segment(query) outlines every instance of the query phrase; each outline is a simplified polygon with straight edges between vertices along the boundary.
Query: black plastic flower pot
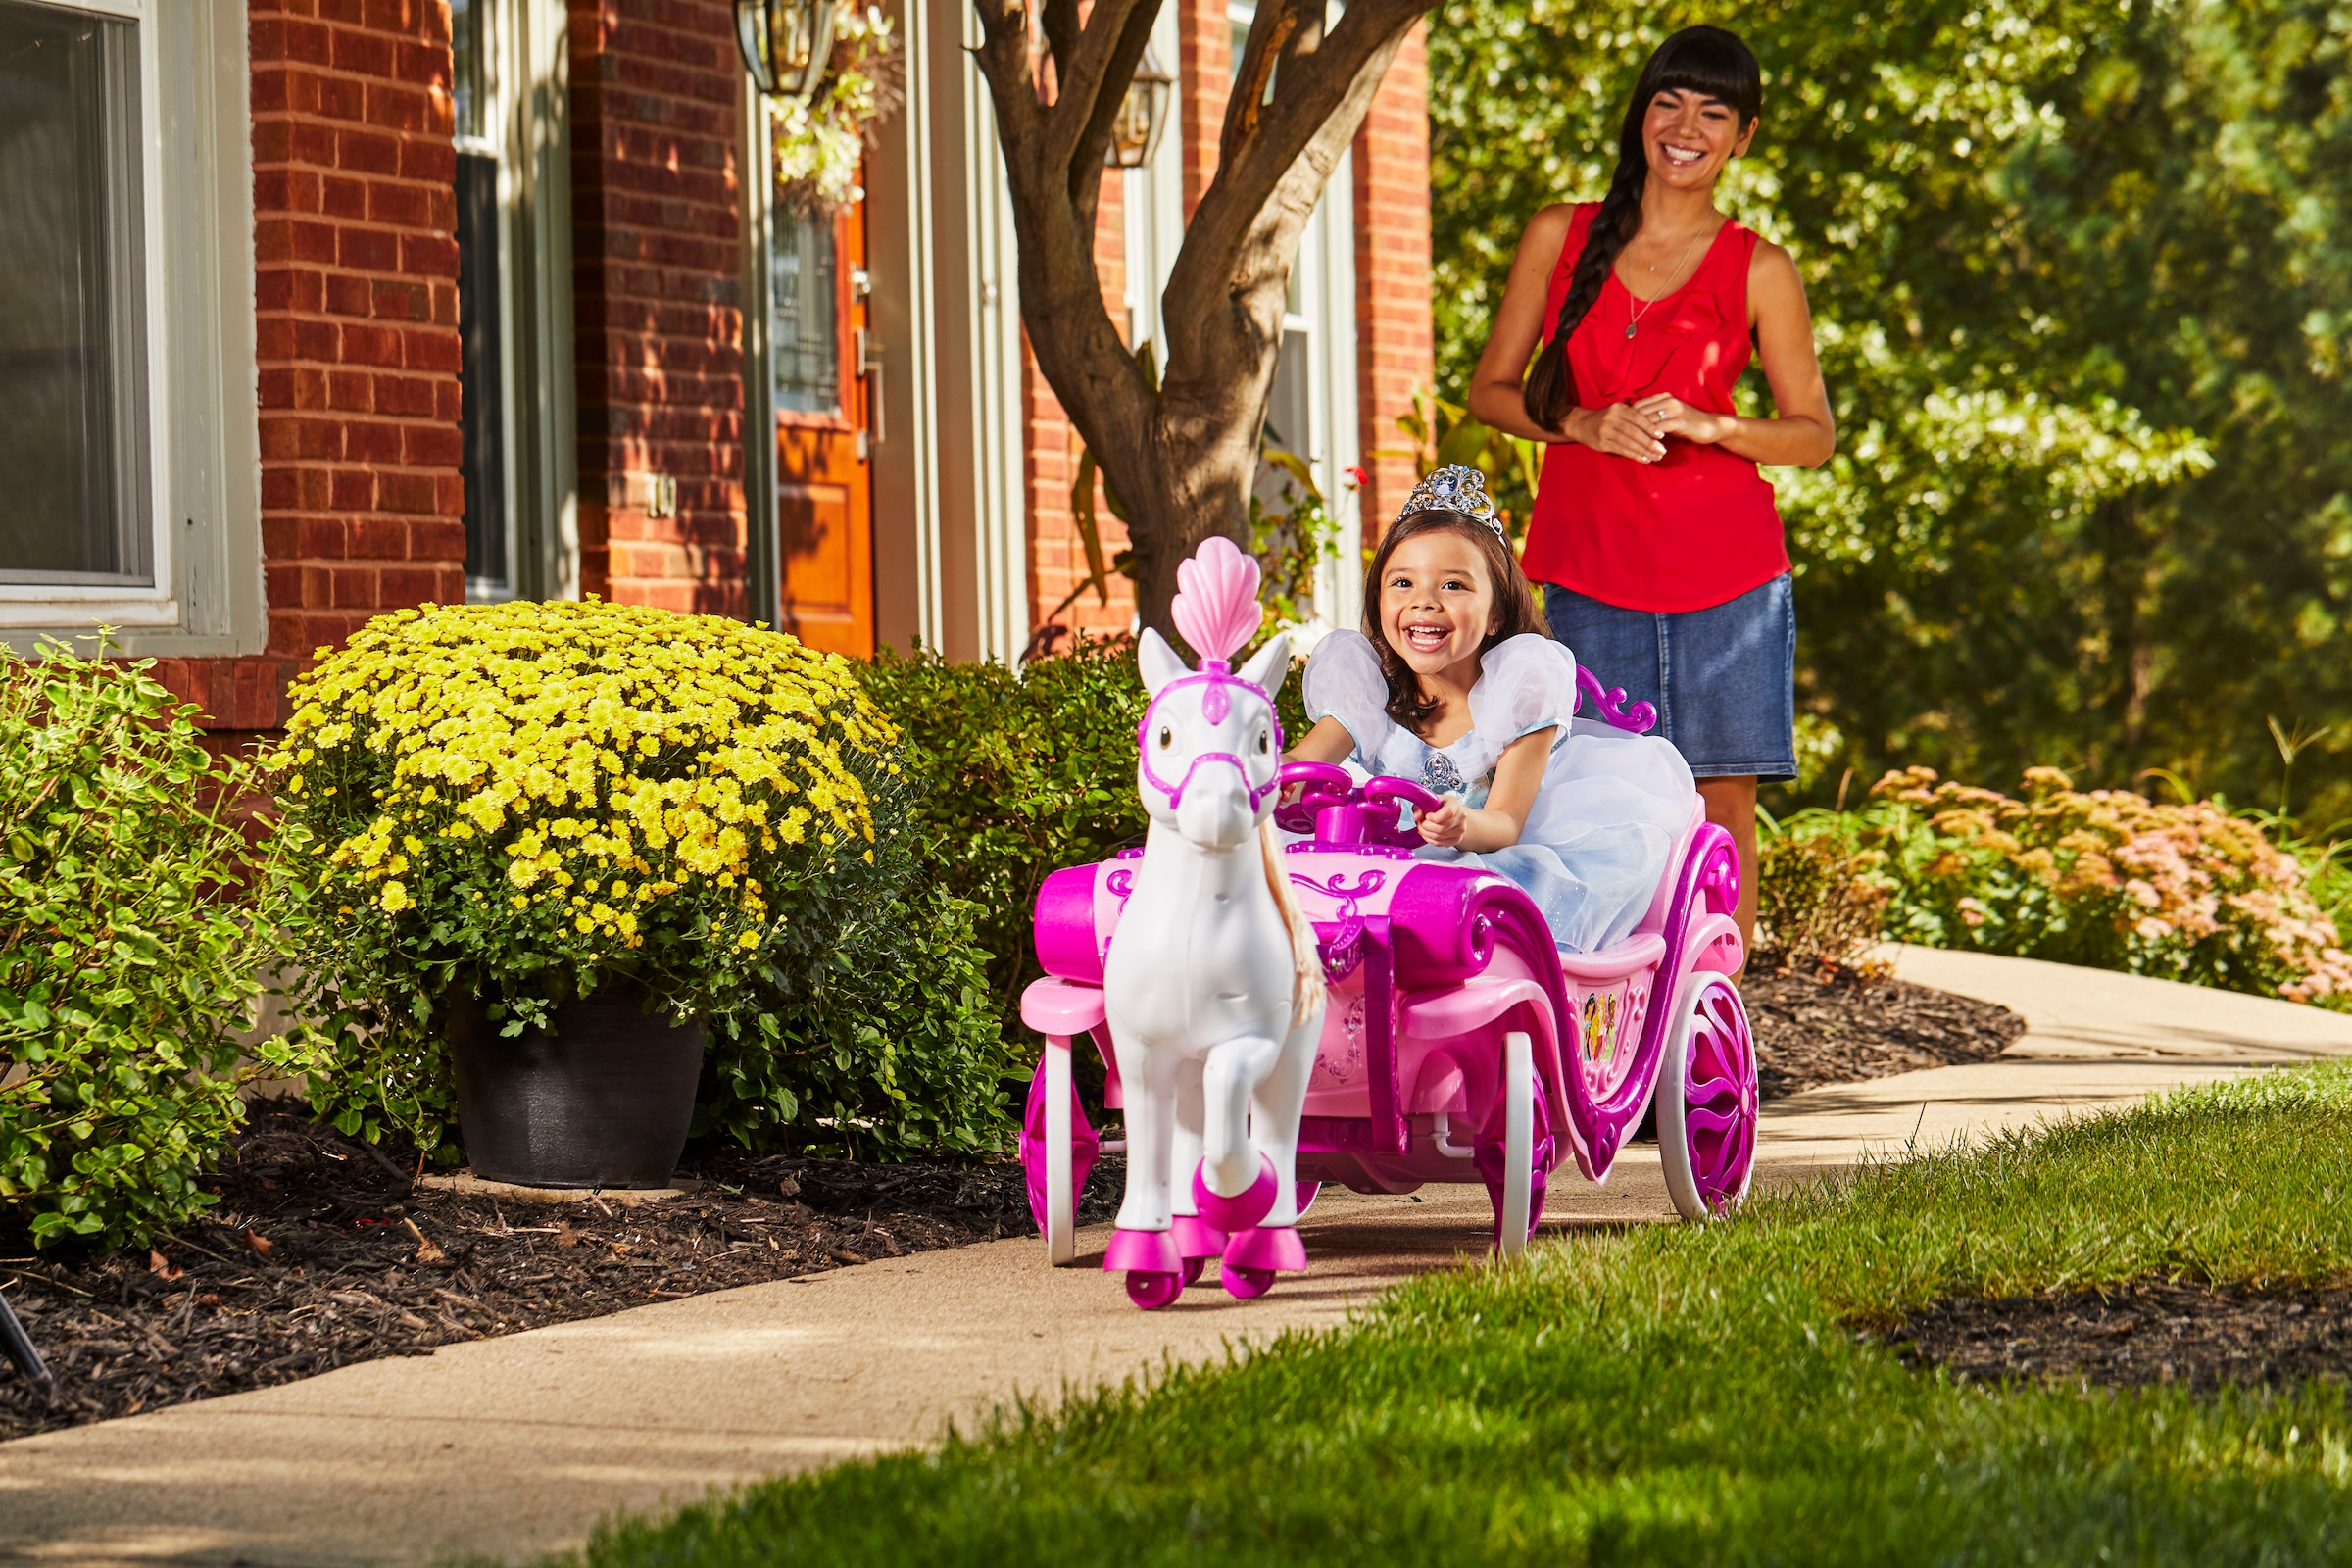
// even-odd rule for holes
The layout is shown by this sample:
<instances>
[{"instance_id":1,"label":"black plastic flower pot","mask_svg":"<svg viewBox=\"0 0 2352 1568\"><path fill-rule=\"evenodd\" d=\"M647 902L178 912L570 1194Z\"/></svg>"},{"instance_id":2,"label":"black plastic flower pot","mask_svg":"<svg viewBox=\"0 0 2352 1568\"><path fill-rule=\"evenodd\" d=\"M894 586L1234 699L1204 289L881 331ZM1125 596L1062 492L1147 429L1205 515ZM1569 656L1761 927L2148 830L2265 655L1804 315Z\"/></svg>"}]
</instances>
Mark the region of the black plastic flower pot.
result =
<instances>
[{"instance_id":1,"label":"black plastic flower pot","mask_svg":"<svg viewBox=\"0 0 2352 1568\"><path fill-rule=\"evenodd\" d=\"M680 1026L642 1010L634 988L560 1004L553 1009L553 1033L530 1029L504 1038L477 998L452 995L448 1035L454 1066L462 1141L473 1173L481 1179L544 1188L659 1188L668 1185L688 1133L704 1054L705 1029L699 1020Z\"/></svg>"}]
</instances>

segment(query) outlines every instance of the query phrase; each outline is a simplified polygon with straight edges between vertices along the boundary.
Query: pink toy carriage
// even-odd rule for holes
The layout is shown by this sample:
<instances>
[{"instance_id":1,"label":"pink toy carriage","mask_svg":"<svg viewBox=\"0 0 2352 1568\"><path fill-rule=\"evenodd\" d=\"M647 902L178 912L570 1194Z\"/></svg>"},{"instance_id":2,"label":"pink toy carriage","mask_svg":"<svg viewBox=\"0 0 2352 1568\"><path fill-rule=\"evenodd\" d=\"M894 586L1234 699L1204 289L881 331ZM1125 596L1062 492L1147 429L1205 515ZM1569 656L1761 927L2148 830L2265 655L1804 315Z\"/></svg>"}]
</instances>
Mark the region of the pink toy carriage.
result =
<instances>
[{"instance_id":1,"label":"pink toy carriage","mask_svg":"<svg viewBox=\"0 0 2352 1568\"><path fill-rule=\"evenodd\" d=\"M1705 821L1698 796L1645 914L1630 937L1591 955L1557 951L1542 914L1520 889L1491 871L1417 859L1398 806L1431 810L1438 801L1411 781L1382 777L1357 785L1342 767L1294 762L1280 776L1303 792L1276 815L1282 829L1312 836L1290 845L1284 858L1300 906L1313 921L1331 994L1301 1125L1298 1167L1302 1211L1315 1184L1333 1180L1359 1192L1407 1193L1427 1182L1484 1183L1494 1208L1496 1250L1518 1251L1539 1220L1549 1175L1571 1156L1587 1179L1604 1182L1620 1150L1654 1103L1664 1175L1677 1211L1694 1221L1734 1208L1748 1191L1759 1101L1751 1036L1731 973L1741 964L1736 851L1727 832ZM1022 1018L1048 1040L1028 1097L1021 1148L1033 1209L1054 1264L1074 1261L1076 1199L1098 1154L1118 1150L1092 1127L1072 1084L1071 1041L1090 1034L1107 1065L1106 1106L1123 1103L1103 1017L1103 957L1124 906L1137 852L1050 874L1035 905L1035 947L1047 975L1026 990ZM1579 685L1616 728L1645 732L1656 715L1578 668ZM1244 1275L1227 1289L1252 1296L1272 1282Z\"/></svg>"}]
</instances>

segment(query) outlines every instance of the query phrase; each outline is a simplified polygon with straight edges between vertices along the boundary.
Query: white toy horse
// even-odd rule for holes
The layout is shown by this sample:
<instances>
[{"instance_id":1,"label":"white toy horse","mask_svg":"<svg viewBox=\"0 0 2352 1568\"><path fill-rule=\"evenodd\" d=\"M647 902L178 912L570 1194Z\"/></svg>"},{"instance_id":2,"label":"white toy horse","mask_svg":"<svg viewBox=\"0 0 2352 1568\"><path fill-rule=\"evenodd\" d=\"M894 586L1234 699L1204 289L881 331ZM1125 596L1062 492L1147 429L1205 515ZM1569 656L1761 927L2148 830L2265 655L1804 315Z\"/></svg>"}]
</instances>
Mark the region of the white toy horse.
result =
<instances>
[{"instance_id":1,"label":"white toy horse","mask_svg":"<svg viewBox=\"0 0 2352 1568\"><path fill-rule=\"evenodd\" d=\"M1125 1196L1104 1268L1125 1273L1130 1298L1147 1310L1168 1303L1216 1255L1225 1289L1241 1298L1263 1294L1276 1273L1303 1271L1295 1173L1300 1115L1322 1027L1326 987L1313 930L1293 900L1272 822L1284 741L1271 698L1288 671L1288 638L1277 635L1236 674L1227 659L1260 627L1257 564L1220 536L1180 565L1174 623L1202 658L1195 673L1154 630L1143 632L1138 662L1152 701L1139 730L1141 797L1152 821L1127 902L1104 959L1103 1004L1124 1090L1128 1159Z\"/></svg>"}]
</instances>

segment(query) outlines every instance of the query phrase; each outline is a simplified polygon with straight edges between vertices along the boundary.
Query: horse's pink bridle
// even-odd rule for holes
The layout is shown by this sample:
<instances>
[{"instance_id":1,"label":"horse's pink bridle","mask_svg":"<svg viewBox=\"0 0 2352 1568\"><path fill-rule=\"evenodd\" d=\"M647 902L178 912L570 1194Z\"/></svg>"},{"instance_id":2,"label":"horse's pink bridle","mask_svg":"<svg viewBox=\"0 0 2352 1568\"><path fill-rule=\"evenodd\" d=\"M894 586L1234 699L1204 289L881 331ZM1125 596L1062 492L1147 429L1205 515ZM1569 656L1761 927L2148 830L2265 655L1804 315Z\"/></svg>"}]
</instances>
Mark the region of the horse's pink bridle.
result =
<instances>
[{"instance_id":1,"label":"horse's pink bridle","mask_svg":"<svg viewBox=\"0 0 2352 1568\"><path fill-rule=\"evenodd\" d=\"M1267 707L1274 731L1274 749L1279 756L1284 744L1284 730L1269 694L1260 686L1233 674L1229 661L1202 660L1196 674L1185 676L1162 688L1148 708L1138 731L1141 779L1162 794L1170 810L1178 809L1184 791L1202 762L1225 761L1236 767L1247 784L1248 768L1242 758L1229 752L1210 752L1194 755L1183 778L1172 786L1152 771L1150 734L1156 710L1173 693L1188 687L1205 687L1201 697L1201 714L1211 725L1221 723L1230 711L1231 694L1228 688L1238 687L1254 696ZM1267 795L1279 787L1279 768L1276 776L1264 785L1248 789L1253 814Z\"/></svg>"}]
</instances>

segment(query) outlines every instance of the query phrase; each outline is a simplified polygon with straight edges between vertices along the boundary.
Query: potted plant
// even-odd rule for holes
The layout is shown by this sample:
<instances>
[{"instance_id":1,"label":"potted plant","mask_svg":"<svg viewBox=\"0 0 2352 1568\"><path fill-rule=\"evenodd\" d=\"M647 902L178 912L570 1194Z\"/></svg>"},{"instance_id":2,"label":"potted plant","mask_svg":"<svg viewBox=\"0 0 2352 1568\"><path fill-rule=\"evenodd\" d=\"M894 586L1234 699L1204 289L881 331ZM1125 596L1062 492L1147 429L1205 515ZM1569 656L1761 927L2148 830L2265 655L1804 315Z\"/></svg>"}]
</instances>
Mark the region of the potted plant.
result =
<instances>
[{"instance_id":1,"label":"potted plant","mask_svg":"<svg viewBox=\"0 0 2352 1568\"><path fill-rule=\"evenodd\" d=\"M812 934L796 929L873 876L873 790L895 772L895 732L864 696L848 662L742 622L593 601L408 609L377 617L294 685L286 737L268 759L309 908L301 954L311 1002L335 1036L336 1068L313 1078L313 1097L350 1132L389 1119L434 1145L454 1110L466 1154L478 1176L541 1187L665 1185L690 1128L707 1029L780 1038L776 997Z\"/></svg>"}]
</instances>

